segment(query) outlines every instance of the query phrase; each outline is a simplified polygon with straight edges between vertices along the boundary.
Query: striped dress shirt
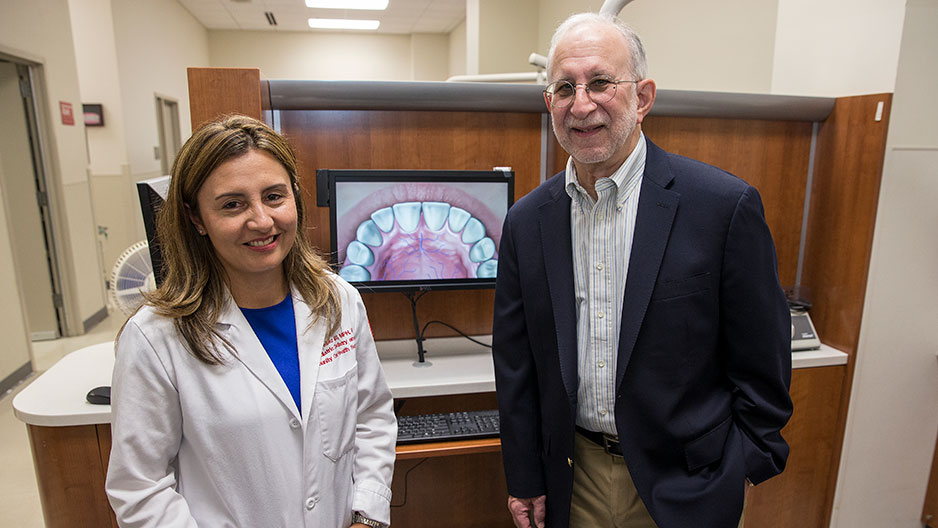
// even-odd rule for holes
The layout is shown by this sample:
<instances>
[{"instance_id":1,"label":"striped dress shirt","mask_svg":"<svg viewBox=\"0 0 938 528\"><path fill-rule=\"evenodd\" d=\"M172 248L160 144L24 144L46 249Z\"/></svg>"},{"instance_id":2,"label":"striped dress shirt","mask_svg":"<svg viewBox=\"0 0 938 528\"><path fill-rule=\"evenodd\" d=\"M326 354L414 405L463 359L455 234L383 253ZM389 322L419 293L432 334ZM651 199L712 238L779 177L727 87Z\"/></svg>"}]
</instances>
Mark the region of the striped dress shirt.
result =
<instances>
[{"instance_id":1,"label":"striped dress shirt","mask_svg":"<svg viewBox=\"0 0 938 528\"><path fill-rule=\"evenodd\" d=\"M622 305L641 184L646 158L646 141L642 133L636 146L623 164L609 178L600 178L595 185L597 200L593 200L577 180L575 168L571 158L567 162L565 190L572 198L570 216L577 322L578 387L576 424L586 429L617 435L614 413L617 353L621 322Z\"/></svg>"}]
</instances>

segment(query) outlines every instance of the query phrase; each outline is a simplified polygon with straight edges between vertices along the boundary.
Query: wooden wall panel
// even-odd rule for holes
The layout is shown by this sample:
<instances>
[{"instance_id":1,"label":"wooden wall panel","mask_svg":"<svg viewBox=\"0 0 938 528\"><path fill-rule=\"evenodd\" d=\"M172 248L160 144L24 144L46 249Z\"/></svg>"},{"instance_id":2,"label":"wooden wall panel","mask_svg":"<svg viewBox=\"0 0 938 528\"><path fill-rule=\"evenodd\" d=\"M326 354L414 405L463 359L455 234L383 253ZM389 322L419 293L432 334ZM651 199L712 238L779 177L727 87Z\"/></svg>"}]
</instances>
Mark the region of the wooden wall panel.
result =
<instances>
[{"instance_id":1,"label":"wooden wall panel","mask_svg":"<svg viewBox=\"0 0 938 528\"><path fill-rule=\"evenodd\" d=\"M812 131L812 123L754 120L665 117L651 117L646 119L642 126L647 138L663 149L719 167L738 176L758 189L762 197L766 213L766 218L774 239L778 256L780 280L783 286L794 286L796 276ZM564 169L568 155L559 145L555 144L551 175Z\"/></svg>"},{"instance_id":2,"label":"wooden wall panel","mask_svg":"<svg viewBox=\"0 0 938 528\"><path fill-rule=\"evenodd\" d=\"M651 117L643 124L647 137L666 150L716 166L734 174L757 188L762 197L767 221L774 239L778 256L780 280L783 286L794 286L796 277L812 130L812 123L751 120L724 120L695 118Z\"/></svg>"},{"instance_id":3,"label":"wooden wall panel","mask_svg":"<svg viewBox=\"0 0 938 528\"><path fill-rule=\"evenodd\" d=\"M934 456L925 499L921 521L930 528L938 527L938 446L937 444Z\"/></svg>"},{"instance_id":4,"label":"wooden wall panel","mask_svg":"<svg viewBox=\"0 0 938 528\"><path fill-rule=\"evenodd\" d=\"M192 131L202 124L224 114L239 113L258 119L262 118L261 107L260 74L258 69L224 68L188 68L188 89L190 101L190 116Z\"/></svg>"},{"instance_id":5,"label":"wooden wall panel","mask_svg":"<svg viewBox=\"0 0 938 528\"><path fill-rule=\"evenodd\" d=\"M845 372L845 366L794 369L791 388L794 410L793 418L781 432L791 447L786 470L780 475L753 488L747 501L745 524L747 528L822 528L827 526L827 497L833 494L833 485L828 478L832 465L837 465L833 455L838 437L837 422Z\"/></svg>"},{"instance_id":6,"label":"wooden wall panel","mask_svg":"<svg viewBox=\"0 0 938 528\"><path fill-rule=\"evenodd\" d=\"M831 515L852 385L866 286L891 103L891 94L837 98L834 110L821 127L816 154L817 160L812 188L802 280L813 301L811 316L822 341L847 353L849 357L839 405L833 461L828 479L830 492L826 496L826 527ZM884 105L881 122L874 120L878 102Z\"/></svg>"},{"instance_id":7,"label":"wooden wall panel","mask_svg":"<svg viewBox=\"0 0 938 528\"><path fill-rule=\"evenodd\" d=\"M519 197L533 189L540 182L540 115L518 113L345 111L281 111L280 117L281 130L295 147L308 211L306 225L311 241L326 253L330 247L328 208L315 208L315 173L317 169L420 169L491 170L496 166L511 166L516 173L515 196ZM474 335L491 333L493 294L491 290L430 292L417 305L421 324L432 319L442 320ZM412 338L414 334L409 301L399 293L364 294L373 333L379 339ZM447 329L436 324L428 329L427 336L454 335Z\"/></svg>"},{"instance_id":8,"label":"wooden wall panel","mask_svg":"<svg viewBox=\"0 0 938 528\"><path fill-rule=\"evenodd\" d=\"M851 354L855 351L858 341L885 148L891 94L838 98L834 110L821 127L818 141L817 160L811 199L802 283L811 289L814 305L810 313L819 335L825 343ZM883 120L876 122L874 117L878 101L884 103Z\"/></svg>"}]
</instances>

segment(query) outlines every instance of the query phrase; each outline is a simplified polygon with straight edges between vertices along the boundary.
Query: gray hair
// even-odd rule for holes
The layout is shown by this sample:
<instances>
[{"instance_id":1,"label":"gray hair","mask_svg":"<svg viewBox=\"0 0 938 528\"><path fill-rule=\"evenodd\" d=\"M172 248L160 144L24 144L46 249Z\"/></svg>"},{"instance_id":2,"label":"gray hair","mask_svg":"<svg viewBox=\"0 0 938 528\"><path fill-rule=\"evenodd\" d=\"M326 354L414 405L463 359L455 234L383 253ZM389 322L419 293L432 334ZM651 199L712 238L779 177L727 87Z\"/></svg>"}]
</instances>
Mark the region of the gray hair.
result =
<instances>
[{"instance_id":1,"label":"gray hair","mask_svg":"<svg viewBox=\"0 0 938 528\"><path fill-rule=\"evenodd\" d=\"M629 26L614 16L608 14L592 13L588 12L571 15L558 26L552 37L548 55L547 70L549 78L557 44L569 31L583 25L602 25L613 28L621 34L629 43L632 73L638 81L647 77L647 65L644 47L638 34Z\"/></svg>"}]
</instances>

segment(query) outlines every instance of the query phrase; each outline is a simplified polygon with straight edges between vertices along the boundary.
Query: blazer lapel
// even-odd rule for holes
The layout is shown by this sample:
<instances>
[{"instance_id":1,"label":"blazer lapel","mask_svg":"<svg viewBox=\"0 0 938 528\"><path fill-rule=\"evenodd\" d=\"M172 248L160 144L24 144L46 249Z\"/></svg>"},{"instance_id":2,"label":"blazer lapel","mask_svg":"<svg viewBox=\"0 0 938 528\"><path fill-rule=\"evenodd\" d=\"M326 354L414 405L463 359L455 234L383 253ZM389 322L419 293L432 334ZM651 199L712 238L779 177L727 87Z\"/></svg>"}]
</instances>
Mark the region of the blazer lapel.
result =
<instances>
[{"instance_id":1,"label":"blazer lapel","mask_svg":"<svg viewBox=\"0 0 938 528\"><path fill-rule=\"evenodd\" d=\"M217 324L227 326L220 330L234 347L237 354L237 359L299 420L299 411L285 383L245 317L229 294L228 300Z\"/></svg>"},{"instance_id":2,"label":"blazer lapel","mask_svg":"<svg viewBox=\"0 0 938 528\"><path fill-rule=\"evenodd\" d=\"M299 292L294 288L292 292L296 326L300 371L302 416L306 419L311 416L311 411L315 389L318 379L322 351L327 329L327 322L321 319L314 322L315 317Z\"/></svg>"},{"instance_id":3,"label":"blazer lapel","mask_svg":"<svg viewBox=\"0 0 938 528\"><path fill-rule=\"evenodd\" d=\"M642 183L625 288L619 340L616 380L617 393L630 359L650 300L678 206L680 194L667 189L673 179L667 162L666 153L649 141L647 145L646 166Z\"/></svg>"},{"instance_id":4,"label":"blazer lapel","mask_svg":"<svg viewBox=\"0 0 938 528\"><path fill-rule=\"evenodd\" d=\"M564 180L562 176L555 179L556 183L551 190L551 199L543 203L539 208L539 218L540 238L557 336L558 352L562 379L571 404L575 404L578 385L577 365L576 310L573 275L572 249L570 225L570 214L571 200L564 190Z\"/></svg>"}]
</instances>

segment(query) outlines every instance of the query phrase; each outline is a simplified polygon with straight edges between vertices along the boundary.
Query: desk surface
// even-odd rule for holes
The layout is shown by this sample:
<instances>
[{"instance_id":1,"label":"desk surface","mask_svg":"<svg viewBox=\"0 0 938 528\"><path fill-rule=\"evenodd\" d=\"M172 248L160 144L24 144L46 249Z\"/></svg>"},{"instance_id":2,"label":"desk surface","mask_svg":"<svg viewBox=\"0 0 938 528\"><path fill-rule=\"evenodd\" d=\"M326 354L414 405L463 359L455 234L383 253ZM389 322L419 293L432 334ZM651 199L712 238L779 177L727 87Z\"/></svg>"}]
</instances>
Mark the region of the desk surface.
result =
<instances>
[{"instance_id":1,"label":"desk surface","mask_svg":"<svg viewBox=\"0 0 938 528\"><path fill-rule=\"evenodd\" d=\"M105 342L80 349L68 354L19 393L13 400L14 414L24 423L40 426L71 426L110 423L110 405L93 405L86 402L85 396L89 390L97 386L110 385L114 359L114 342ZM495 390L494 373L490 350L459 337L430 339L425 342L429 366L415 367L416 347L413 340L384 341L378 342L378 350L392 394L396 398L491 392ZM792 353L794 369L846 364L847 355L823 344L819 350ZM487 341L491 336L484 336L480 340Z\"/></svg>"}]
</instances>

